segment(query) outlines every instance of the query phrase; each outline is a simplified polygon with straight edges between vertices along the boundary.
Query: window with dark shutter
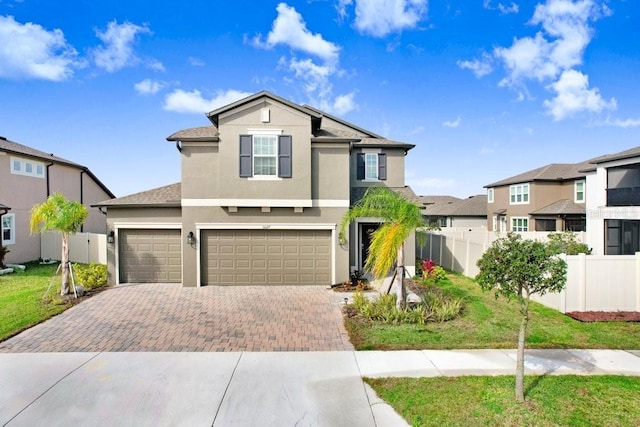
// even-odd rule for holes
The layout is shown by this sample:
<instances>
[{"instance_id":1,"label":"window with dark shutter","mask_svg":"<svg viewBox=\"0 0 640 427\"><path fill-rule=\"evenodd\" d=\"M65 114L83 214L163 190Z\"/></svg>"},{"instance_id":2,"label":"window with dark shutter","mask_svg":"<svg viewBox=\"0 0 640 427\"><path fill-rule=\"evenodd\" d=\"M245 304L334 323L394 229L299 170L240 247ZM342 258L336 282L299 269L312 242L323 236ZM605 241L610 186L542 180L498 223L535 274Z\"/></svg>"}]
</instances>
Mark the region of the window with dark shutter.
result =
<instances>
[{"instance_id":1,"label":"window with dark shutter","mask_svg":"<svg viewBox=\"0 0 640 427\"><path fill-rule=\"evenodd\" d=\"M283 135L279 136L278 143L278 176L284 178L292 178L292 137L288 135Z\"/></svg>"},{"instance_id":2,"label":"window with dark shutter","mask_svg":"<svg viewBox=\"0 0 640 427\"><path fill-rule=\"evenodd\" d=\"M241 177L251 177L253 174L252 147L252 135L240 135L239 175Z\"/></svg>"},{"instance_id":3,"label":"window with dark shutter","mask_svg":"<svg viewBox=\"0 0 640 427\"><path fill-rule=\"evenodd\" d=\"M365 154L363 153L357 153L356 157L357 169L357 179L361 180L365 179Z\"/></svg>"},{"instance_id":4,"label":"window with dark shutter","mask_svg":"<svg viewBox=\"0 0 640 427\"><path fill-rule=\"evenodd\" d=\"M379 153L378 156L378 179L381 180L386 180L387 178L387 171L386 154L384 153Z\"/></svg>"}]
</instances>

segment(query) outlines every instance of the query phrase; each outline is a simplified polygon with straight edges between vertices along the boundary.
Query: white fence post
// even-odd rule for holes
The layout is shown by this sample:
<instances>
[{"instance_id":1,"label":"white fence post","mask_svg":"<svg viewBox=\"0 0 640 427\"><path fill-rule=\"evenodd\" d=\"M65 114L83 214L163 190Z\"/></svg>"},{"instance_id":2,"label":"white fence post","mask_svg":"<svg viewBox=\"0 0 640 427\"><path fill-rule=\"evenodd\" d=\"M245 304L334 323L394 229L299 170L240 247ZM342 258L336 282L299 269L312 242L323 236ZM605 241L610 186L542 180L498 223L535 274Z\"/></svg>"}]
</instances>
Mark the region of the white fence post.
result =
<instances>
[{"instance_id":1,"label":"white fence post","mask_svg":"<svg viewBox=\"0 0 640 427\"><path fill-rule=\"evenodd\" d=\"M586 311L587 301L586 271L586 254L581 253L578 254L579 270L579 281L580 303L580 307L581 311Z\"/></svg>"},{"instance_id":2,"label":"white fence post","mask_svg":"<svg viewBox=\"0 0 640 427\"><path fill-rule=\"evenodd\" d=\"M640 252L635 252L636 261L635 265L636 269L635 279L636 283L636 311L640 311Z\"/></svg>"}]
</instances>

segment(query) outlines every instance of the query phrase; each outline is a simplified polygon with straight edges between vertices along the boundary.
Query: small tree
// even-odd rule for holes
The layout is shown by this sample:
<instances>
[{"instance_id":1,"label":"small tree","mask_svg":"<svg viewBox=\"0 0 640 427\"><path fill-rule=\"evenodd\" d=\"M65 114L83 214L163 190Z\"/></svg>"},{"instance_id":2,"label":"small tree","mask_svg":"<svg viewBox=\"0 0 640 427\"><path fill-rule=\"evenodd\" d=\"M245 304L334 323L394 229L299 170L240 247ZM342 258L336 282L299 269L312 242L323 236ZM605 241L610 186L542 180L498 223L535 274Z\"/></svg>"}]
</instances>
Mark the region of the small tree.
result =
<instances>
[{"instance_id":1,"label":"small tree","mask_svg":"<svg viewBox=\"0 0 640 427\"><path fill-rule=\"evenodd\" d=\"M61 233L62 237L61 260L62 275L61 286L61 295L65 295L69 293L69 256L68 235L77 233L87 217L88 213L87 208L79 202L75 201L68 201L61 193L54 193L44 202L33 207L31 212L30 225L31 233L49 231L56 231Z\"/></svg>"},{"instance_id":2,"label":"small tree","mask_svg":"<svg viewBox=\"0 0 640 427\"><path fill-rule=\"evenodd\" d=\"M590 254L591 250L586 244L577 241L575 232L567 231L566 232L556 233L549 233L548 237L549 241L549 246L553 252L558 254L563 253L567 255L576 255L581 253Z\"/></svg>"},{"instance_id":3,"label":"small tree","mask_svg":"<svg viewBox=\"0 0 640 427\"><path fill-rule=\"evenodd\" d=\"M548 244L532 240L524 240L519 234L509 233L506 238L501 238L495 241L476 263L480 270L476 280L483 290L494 290L497 299L500 295L508 298L516 297L520 305L520 312L521 318L517 346L517 354L515 396L518 401L524 402L524 349L529 318L529 309L530 297L534 294L543 295L548 292L560 292L566 284L566 263L556 255Z\"/></svg>"},{"instance_id":4,"label":"small tree","mask_svg":"<svg viewBox=\"0 0 640 427\"><path fill-rule=\"evenodd\" d=\"M385 187L370 187L361 200L354 204L342 218L340 229L340 238L344 241L344 235L349 224L358 218L366 217L379 218L382 222L379 228L372 233L368 256L365 262L364 268L372 273L376 279L382 278L390 272L395 262L396 268L395 280L398 306L403 308L406 304L407 292L403 281L405 268L404 259L404 241L419 227L426 226L419 206L405 198L400 194Z\"/></svg>"}]
</instances>

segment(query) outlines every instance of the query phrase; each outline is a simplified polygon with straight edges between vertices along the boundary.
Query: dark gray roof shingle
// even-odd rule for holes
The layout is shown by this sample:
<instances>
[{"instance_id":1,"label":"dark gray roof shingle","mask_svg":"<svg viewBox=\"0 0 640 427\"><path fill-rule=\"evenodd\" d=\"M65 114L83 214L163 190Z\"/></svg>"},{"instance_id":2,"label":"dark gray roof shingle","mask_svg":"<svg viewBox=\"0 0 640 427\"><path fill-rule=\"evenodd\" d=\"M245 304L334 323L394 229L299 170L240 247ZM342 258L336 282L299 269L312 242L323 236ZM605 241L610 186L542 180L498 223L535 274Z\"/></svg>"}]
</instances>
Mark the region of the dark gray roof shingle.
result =
<instances>
[{"instance_id":1,"label":"dark gray roof shingle","mask_svg":"<svg viewBox=\"0 0 640 427\"><path fill-rule=\"evenodd\" d=\"M635 157L640 157L640 146L612 154L608 154L600 156L590 160L589 163L593 164L597 164L616 160L620 160Z\"/></svg>"},{"instance_id":2,"label":"dark gray roof shingle","mask_svg":"<svg viewBox=\"0 0 640 427\"><path fill-rule=\"evenodd\" d=\"M45 161L51 161L65 164L81 168L85 167L66 159L23 145L7 139L3 137L0 137L0 151L4 151L7 152L39 159Z\"/></svg>"},{"instance_id":3,"label":"dark gray roof shingle","mask_svg":"<svg viewBox=\"0 0 640 427\"><path fill-rule=\"evenodd\" d=\"M442 203L425 206L423 210L423 214L429 216L465 217L487 217L487 196L483 194L467 197L469 198L456 200L449 203Z\"/></svg>"},{"instance_id":4,"label":"dark gray roof shingle","mask_svg":"<svg viewBox=\"0 0 640 427\"><path fill-rule=\"evenodd\" d=\"M210 126L206 126L191 128L180 130L167 137L167 141L215 141L219 136L218 130L215 126L211 125Z\"/></svg>"},{"instance_id":5,"label":"dark gray roof shingle","mask_svg":"<svg viewBox=\"0 0 640 427\"><path fill-rule=\"evenodd\" d=\"M571 201L566 199L562 199L555 202L551 204L541 208L531 213L531 215L585 215L585 209L584 205L578 205Z\"/></svg>"},{"instance_id":6,"label":"dark gray roof shingle","mask_svg":"<svg viewBox=\"0 0 640 427\"><path fill-rule=\"evenodd\" d=\"M105 201L94 205L100 207L181 207L181 183L176 183L165 186L137 193L126 196Z\"/></svg>"},{"instance_id":7,"label":"dark gray roof shingle","mask_svg":"<svg viewBox=\"0 0 640 427\"><path fill-rule=\"evenodd\" d=\"M577 179L581 178L585 176L584 169L590 166L589 161L572 164L556 163L546 165L539 168L528 171L484 186L485 188L496 187L513 184L537 181L557 181Z\"/></svg>"}]
</instances>

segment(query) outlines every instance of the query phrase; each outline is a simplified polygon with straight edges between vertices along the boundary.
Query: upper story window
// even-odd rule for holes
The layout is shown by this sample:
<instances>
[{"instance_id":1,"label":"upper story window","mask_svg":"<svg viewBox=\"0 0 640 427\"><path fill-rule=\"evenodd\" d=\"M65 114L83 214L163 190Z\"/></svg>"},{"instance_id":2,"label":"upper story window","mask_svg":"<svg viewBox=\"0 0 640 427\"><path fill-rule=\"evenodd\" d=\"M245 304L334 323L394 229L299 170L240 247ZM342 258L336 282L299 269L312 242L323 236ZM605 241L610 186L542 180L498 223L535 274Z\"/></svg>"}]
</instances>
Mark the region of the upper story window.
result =
<instances>
[{"instance_id":1,"label":"upper story window","mask_svg":"<svg viewBox=\"0 0 640 427\"><path fill-rule=\"evenodd\" d=\"M357 166L357 179L371 181L386 180L387 176L387 172L386 153L378 153L366 152L364 153L358 153L356 158Z\"/></svg>"},{"instance_id":2,"label":"upper story window","mask_svg":"<svg viewBox=\"0 0 640 427\"><path fill-rule=\"evenodd\" d=\"M525 232L529 231L529 219L526 217L512 217L511 220L511 231L516 232Z\"/></svg>"},{"instance_id":3,"label":"upper story window","mask_svg":"<svg viewBox=\"0 0 640 427\"><path fill-rule=\"evenodd\" d=\"M290 135L280 135L273 132L269 133L265 132L264 134L240 135L240 158L239 177L270 178L292 178L292 139Z\"/></svg>"},{"instance_id":4,"label":"upper story window","mask_svg":"<svg viewBox=\"0 0 640 427\"><path fill-rule=\"evenodd\" d=\"M487 202L490 203L494 203L494 189L492 188L488 188L487 191Z\"/></svg>"},{"instance_id":5,"label":"upper story window","mask_svg":"<svg viewBox=\"0 0 640 427\"><path fill-rule=\"evenodd\" d=\"M585 201L585 181L583 180L579 180L581 181L576 181L574 185L574 201L577 203L584 203Z\"/></svg>"},{"instance_id":6,"label":"upper story window","mask_svg":"<svg viewBox=\"0 0 640 427\"><path fill-rule=\"evenodd\" d=\"M9 213L2 216L2 220L0 225L1 237L1 241L2 245L6 245L15 244L15 214Z\"/></svg>"},{"instance_id":7,"label":"upper story window","mask_svg":"<svg viewBox=\"0 0 640 427\"><path fill-rule=\"evenodd\" d=\"M44 174L45 170L43 163L35 161L16 157L11 157L11 173L13 174L29 176L33 177L44 178Z\"/></svg>"},{"instance_id":8,"label":"upper story window","mask_svg":"<svg viewBox=\"0 0 640 427\"><path fill-rule=\"evenodd\" d=\"M510 185L510 204L529 204L529 184L527 183L525 184Z\"/></svg>"},{"instance_id":9,"label":"upper story window","mask_svg":"<svg viewBox=\"0 0 640 427\"><path fill-rule=\"evenodd\" d=\"M607 168L607 206L640 206L640 164L633 164Z\"/></svg>"}]
</instances>

